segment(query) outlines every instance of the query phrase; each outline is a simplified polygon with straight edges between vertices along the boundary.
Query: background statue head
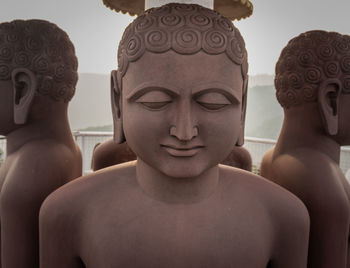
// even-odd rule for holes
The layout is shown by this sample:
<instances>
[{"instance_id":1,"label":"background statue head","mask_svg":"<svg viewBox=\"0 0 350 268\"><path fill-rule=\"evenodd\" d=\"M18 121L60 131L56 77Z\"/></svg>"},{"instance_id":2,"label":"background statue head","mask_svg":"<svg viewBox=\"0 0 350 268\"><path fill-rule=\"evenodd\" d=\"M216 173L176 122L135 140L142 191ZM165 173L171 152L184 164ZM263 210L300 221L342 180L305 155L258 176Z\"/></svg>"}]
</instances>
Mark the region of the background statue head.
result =
<instances>
[{"instance_id":1,"label":"background statue head","mask_svg":"<svg viewBox=\"0 0 350 268\"><path fill-rule=\"evenodd\" d=\"M334 32L318 31L310 31L303 33L289 41L287 45L282 51L279 59L276 65L276 75L275 79L276 95L279 102L283 108L288 110L294 107L304 106L309 103L317 103L326 133L333 135L338 133L339 122L345 121L338 116L345 113L339 109L346 107L340 103L345 100L350 92L350 36L344 35Z\"/></svg>"},{"instance_id":2,"label":"background statue head","mask_svg":"<svg viewBox=\"0 0 350 268\"><path fill-rule=\"evenodd\" d=\"M243 137L245 113L245 103L247 84L247 73L248 69L247 54L244 41L237 28L235 28L231 21L215 11L193 4L176 4L175 3L165 5L161 7L147 10L133 21L126 29L118 48L118 70L112 74L112 86L117 94L122 87L122 79L126 73L130 64L139 60L146 52L150 52L159 54L172 51L180 55L193 55L201 51L209 55L217 55L224 54L235 64L240 66L242 78L244 82L243 88L242 119L242 137L236 144L243 144ZM115 140L120 143L124 140L121 127L115 126ZM114 111L114 121L121 125L118 111ZM115 101L114 96L111 101Z\"/></svg>"},{"instance_id":3,"label":"background statue head","mask_svg":"<svg viewBox=\"0 0 350 268\"><path fill-rule=\"evenodd\" d=\"M49 98L53 102L69 103L74 94L78 76L77 71L77 60L74 47L66 33L54 24L43 20L17 20L0 24L0 82L11 81L13 90L14 120L15 124L24 124L26 120L33 101L37 95Z\"/></svg>"},{"instance_id":4,"label":"background statue head","mask_svg":"<svg viewBox=\"0 0 350 268\"><path fill-rule=\"evenodd\" d=\"M338 82L343 94L350 94L350 36L340 34L335 32L315 31L310 31L301 34L291 40L283 50L276 65L276 72L275 85L277 98L282 107L288 108L310 102L316 102L318 98L318 89L326 80L330 79Z\"/></svg>"}]
</instances>

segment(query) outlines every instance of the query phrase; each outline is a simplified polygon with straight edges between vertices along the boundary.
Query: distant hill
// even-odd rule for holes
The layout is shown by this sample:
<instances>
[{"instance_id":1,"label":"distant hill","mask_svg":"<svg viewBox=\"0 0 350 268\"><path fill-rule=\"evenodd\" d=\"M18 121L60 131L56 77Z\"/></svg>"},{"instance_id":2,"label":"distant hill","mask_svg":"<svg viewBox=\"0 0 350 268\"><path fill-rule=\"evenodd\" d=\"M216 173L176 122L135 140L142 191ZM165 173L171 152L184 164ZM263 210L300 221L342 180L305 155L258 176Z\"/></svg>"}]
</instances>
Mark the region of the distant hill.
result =
<instances>
[{"instance_id":1,"label":"distant hill","mask_svg":"<svg viewBox=\"0 0 350 268\"><path fill-rule=\"evenodd\" d=\"M110 101L110 80L109 75L98 74L80 73L75 95L69 105L68 114L72 130L76 130L94 126L103 126L112 124L112 117Z\"/></svg>"},{"instance_id":2,"label":"distant hill","mask_svg":"<svg viewBox=\"0 0 350 268\"><path fill-rule=\"evenodd\" d=\"M112 131L112 117L110 105L110 82L109 75L83 73L79 75L79 81L77 87L76 94L70 104L69 109L69 116L72 130L99 131ZM255 76L250 76L248 95L248 99L245 136L276 139L279 133L283 116L283 111L276 99L272 75L259 75Z\"/></svg>"},{"instance_id":3,"label":"distant hill","mask_svg":"<svg viewBox=\"0 0 350 268\"><path fill-rule=\"evenodd\" d=\"M283 118L283 110L277 100L275 96L275 91L274 86L270 85L271 86L256 86L248 89L247 110L246 119L245 134L246 136L263 138L276 139L279 134Z\"/></svg>"},{"instance_id":4,"label":"distant hill","mask_svg":"<svg viewBox=\"0 0 350 268\"><path fill-rule=\"evenodd\" d=\"M83 131L98 132L112 132L113 130L113 125L111 124L112 125L99 126L95 126L79 129L79 131Z\"/></svg>"}]
</instances>

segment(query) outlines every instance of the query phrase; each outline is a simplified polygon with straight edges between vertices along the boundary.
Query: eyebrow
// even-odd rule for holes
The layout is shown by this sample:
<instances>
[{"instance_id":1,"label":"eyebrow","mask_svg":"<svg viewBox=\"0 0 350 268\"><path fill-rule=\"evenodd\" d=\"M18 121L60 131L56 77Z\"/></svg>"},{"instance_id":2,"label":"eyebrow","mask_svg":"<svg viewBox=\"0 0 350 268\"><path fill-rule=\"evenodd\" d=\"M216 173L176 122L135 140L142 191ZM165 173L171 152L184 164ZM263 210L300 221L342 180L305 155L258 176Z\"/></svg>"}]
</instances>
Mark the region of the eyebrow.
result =
<instances>
[{"instance_id":1,"label":"eyebrow","mask_svg":"<svg viewBox=\"0 0 350 268\"><path fill-rule=\"evenodd\" d=\"M222 94L229 98L230 101L234 103L241 103L242 97L242 88L237 88L230 86L227 85L221 82L212 82L210 83L202 83L204 84L198 86L193 89L192 94L195 98L196 97L209 92L217 92Z\"/></svg>"},{"instance_id":2,"label":"eyebrow","mask_svg":"<svg viewBox=\"0 0 350 268\"><path fill-rule=\"evenodd\" d=\"M180 94L180 89L170 85L164 83L144 82L138 86L133 89L132 90L126 97L127 100L133 100L139 97L148 92L156 90L163 91L167 93L172 96L179 96Z\"/></svg>"},{"instance_id":3,"label":"eyebrow","mask_svg":"<svg viewBox=\"0 0 350 268\"><path fill-rule=\"evenodd\" d=\"M197 97L208 92L217 92L225 95L231 102L236 103L241 103L242 95L241 93L242 89L237 89L227 85L221 82L215 81L216 82L204 83L201 85L194 87L192 91L192 96ZM146 93L152 91L156 90L163 91L170 95L175 97L180 96L181 89L165 83L151 82L144 82L133 89L130 93L126 95L126 99L130 101L134 100Z\"/></svg>"}]
</instances>

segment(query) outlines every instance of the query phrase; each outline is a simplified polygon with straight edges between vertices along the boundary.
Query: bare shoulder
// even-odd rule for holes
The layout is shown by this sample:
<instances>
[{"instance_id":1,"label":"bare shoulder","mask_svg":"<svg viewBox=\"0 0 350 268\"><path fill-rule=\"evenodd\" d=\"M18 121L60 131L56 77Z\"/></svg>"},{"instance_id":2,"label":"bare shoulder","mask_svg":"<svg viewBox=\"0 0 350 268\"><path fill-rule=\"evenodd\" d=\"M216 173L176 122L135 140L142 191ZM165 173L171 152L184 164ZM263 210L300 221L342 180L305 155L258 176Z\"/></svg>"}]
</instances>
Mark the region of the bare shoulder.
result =
<instances>
[{"instance_id":1,"label":"bare shoulder","mask_svg":"<svg viewBox=\"0 0 350 268\"><path fill-rule=\"evenodd\" d=\"M38 141L30 142L23 146L18 152L20 161L28 161L32 163L40 166L43 168L48 168L54 166L58 168L62 168L65 166L69 166L72 162L72 160L77 160L81 156L79 148L74 144L74 146L70 147L63 143L58 142L52 139L47 139ZM74 161L75 164L78 161Z\"/></svg>"},{"instance_id":2,"label":"bare shoulder","mask_svg":"<svg viewBox=\"0 0 350 268\"><path fill-rule=\"evenodd\" d=\"M285 173L289 173L295 170L295 172L300 174L304 173L315 174L315 171L321 171L320 174L324 172L330 172L334 165L334 161L330 159L327 155L319 151L307 148L301 148L291 151L275 156L272 162L272 165L275 171L279 171L281 174L285 169ZM283 168L278 169L279 165Z\"/></svg>"},{"instance_id":3,"label":"bare shoulder","mask_svg":"<svg viewBox=\"0 0 350 268\"><path fill-rule=\"evenodd\" d=\"M337 163L336 163L326 155L317 151L307 149L302 150L296 150L288 154L284 154L277 157L273 162L274 177L272 179L298 196L304 203L310 212L321 211L320 208L322 208L322 213L328 213L334 215L348 215L349 203L344 186L341 182L343 175Z\"/></svg>"},{"instance_id":4,"label":"bare shoulder","mask_svg":"<svg viewBox=\"0 0 350 268\"><path fill-rule=\"evenodd\" d=\"M77 179L63 186L51 194L44 202L40 210L39 220L41 245L48 245L48 247L53 244L57 245L64 244L62 247L73 255L78 255L82 248L81 242L86 235L86 230L95 224L100 224L100 219L107 219L112 215L117 215L118 211L112 209L118 204L123 207L127 207L127 202L118 202L130 193L129 189L133 187L133 183L132 176L135 175L135 169L131 162L126 164L111 167L90 174Z\"/></svg>"},{"instance_id":5,"label":"bare shoulder","mask_svg":"<svg viewBox=\"0 0 350 268\"><path fill-rule=\"evenodd\" d=\"M115 164L116 153L121 145L115 143L112 139L110 139L96 146L95 147L93 152L92 161L92 169L95 171Z\"/></svg>"},{"instance_id":6,"label":"bare shoulder","mask_svg":"<svg viewBox=\"0 0 350 268\"><path fill-rule=\"evenodd\" d=\"M93 158L92 163L92 170L98 170L106 167L125 162L135 160L136 156L131 150L128 146L126 142L119 144L115 143L112 139L110 139L95 147L92 158Z\"/></svg>"},{"instance_id":7,"label":"bare shoulder","mask_svg":"<svg viewBox=\"0 0 350 268\"><path fill-rule=\"evenodd\" d=\"M269 176L269 175L271 172L271 168L272 160L274 152L274 147L272 148L266 152L262 159L260 167L260 174L263 176Z\"/></svg>"},{"instance_id":8,"label":"bare shoulder","mask_svg":"<svg viewBox=\"0 0 350 268\"><path fill-rule=\"evenodd\" d=\"M221 170L225 183L225 188L229 190L235 191L238 187L242 193L241 194L249 203L252 200L259 204L267 211L272 215L277 224L281 224L281 226L285 223L291 225L295 224L295 228L307 230L309 225L309 218L307 210L303 203L295 195L276 184L262 177L252 173L227 167L222 167Z\"/></svg>"},{"instance_id":9,"label":"bare shoulder","mask_svg":"<svg viewBox=\"0 0 350 268\"><path fill-rule=\"evenodd\" d=\"M3 187L1 191L2 195L2 203L3 207L7 204L11 207L18 203L18 209L26 209L26 206L37 206L37 204L42 202L47 195L65 183L65 179L67 176L67 170L71 170L73 164L77 162L73 160L69 151L66 147L51 140L41 140L43 141L31 142L26 144L10 156L11 162L8 169Z\"/></svg>"},{"instance_id":10,"label":"bare shoulder","mask_svg":"<svg viewBox=\"0 0 350 268\"><path fill-rule=\"evenodd\" d=\"M335 180L341 173L339 166L331 159L326 155L320 152L310 149L299 149L288 153L279 155L273 159L271 167L272 173L270 179L275 182L291 191L300 197L312 194L318 192L317 195L335 190L336 190L337 186L334 182Z\"/></svg>"},{"instance_id":11,"label":"bare shoulder","mask_svg":"<svg viewBox=\"0 0 350 268\"><path fill-rule=\"evenodd\" d=\"M115 150L117 150L120 146L120 145L114 142L113 139L110 139L96 146L95 147L94 152L94 156L96 153L96 156L101 157L102 155L106 155L111 156Z\"/></svg>"},{"instance_id":12,"label":"bare shoulder","mask_svg":"<svg viewBox=\"0 0 350 268\"><path fill-rule=\"evenodd\" d=\"M277 185L261 177L242 170L236 170L225 166L221 171L224 187L227 196L239 193L239 200L239 205L245 208L245 213L251 213L255 215L254 219L257 224L263 226L263 229L267 236L271 238L271 244L269 244L271 251L271 258L278 263L281 262L283 267L302 267L294 265L297 263L306 263L310 221L307 209L299 199L291 193ZM290 260L291 256L294 256L295 260ZM229 198L226 202L232 202ZM293 255L289 254L293 251Z\"/></svg>"},{"instance_id":13,"label":"bare shoulder","mask_svg":"<svg viewBox=\"0 0 350 268\"><path fill-rule=\"evenodd\" d=\"M66 184L54 192L45 200L40 213L42 218L50 217L51 211L60 211L68 216L69 215L76 215L78 218L93 206L103 205L105 201L112 202L116 198L120 198L129 188L136 187L136 181L135 162L129 162L127 163L115 166L91 173Z\"/></svg>"}]
</instances>

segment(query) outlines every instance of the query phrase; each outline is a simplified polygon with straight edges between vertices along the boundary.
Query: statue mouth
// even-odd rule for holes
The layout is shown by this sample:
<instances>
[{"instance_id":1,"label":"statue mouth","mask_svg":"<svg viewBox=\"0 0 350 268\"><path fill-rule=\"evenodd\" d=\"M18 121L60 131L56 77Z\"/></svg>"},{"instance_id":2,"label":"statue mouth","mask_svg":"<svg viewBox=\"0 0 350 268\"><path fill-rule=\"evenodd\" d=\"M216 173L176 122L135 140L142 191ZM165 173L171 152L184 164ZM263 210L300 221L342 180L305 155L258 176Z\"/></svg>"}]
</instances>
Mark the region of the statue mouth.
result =
<instances>
[{"instance_id":1,"label":"statue mouth","mask_svg":"<svg viewBox=\"0 0 350 268\"><path fill-rule=\"evenodd\" d=\"M161 147L166 151L172 156L177 157L191 157L195 155L201 150L205 147L202 145L189 146L185 146L167 145L161 144Z\"/></svg>"}]
</instances>

